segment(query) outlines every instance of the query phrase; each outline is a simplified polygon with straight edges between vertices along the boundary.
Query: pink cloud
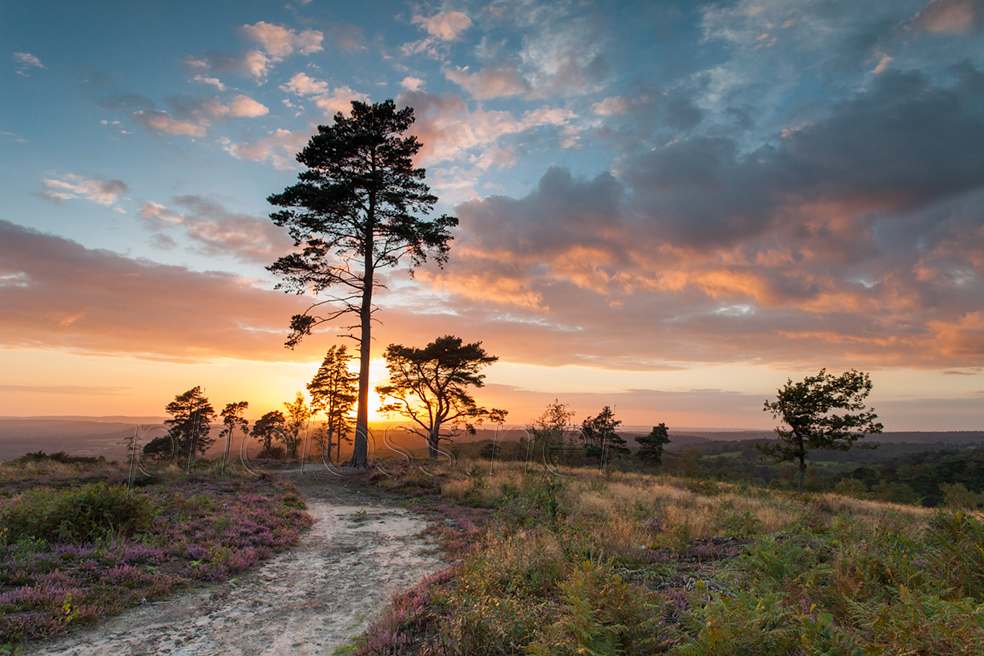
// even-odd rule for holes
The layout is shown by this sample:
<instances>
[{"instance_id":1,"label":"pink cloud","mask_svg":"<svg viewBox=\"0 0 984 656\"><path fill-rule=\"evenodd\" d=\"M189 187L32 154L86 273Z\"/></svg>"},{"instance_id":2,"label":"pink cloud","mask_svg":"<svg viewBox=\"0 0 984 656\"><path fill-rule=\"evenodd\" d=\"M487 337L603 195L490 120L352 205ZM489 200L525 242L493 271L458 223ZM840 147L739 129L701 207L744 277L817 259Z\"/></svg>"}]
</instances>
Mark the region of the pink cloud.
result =
<instances>
[{"instance_id":1,"label":"pink cloud","mask_svg":"<svg viewBox=\"0 0 984 656\"><path fill-rule=\"evenodd\" d=\"M440 95L409 91L398 95L398 103L414 107L416 121L412 129L424 145L418 157L425 162L434 163L465 157L471 152L480 153L494 147L502 136L521 133L538 127L549 126L562 127L577 116L570 110L546 107L529 111L518 117L507 111L485 110L481 108L470 111L462 98L455 94L447 93Z\"/></svg>"},{"instance_id":2,"label":"pink cloud","mask_svg":"<svg viewBox=\"0 0 984 656\"><path fill-rule=\"evenodd\" d=\"M141 110L133 113L133 118L139 123L150 130L178 136L203 137L207 135L206 128L202 125L174 119L166 111L150 110Z\"/></svg>"},{"instance_id":3,"label":"pink cloud","mask_svg":"<svg viewBox=\"0 0 984 656\"><path fill-rule=\"evenodd\" d=\"M181 208L180 212L157 203L147 202L141 208L137 215L155 230L181 229L203 254L213 256L227 256L246 261L266 264L292 249L292 243L286 232L274 224L266 217L257 217L231 212L212 200L196 196L180 196L172 199L172 203Z\"/></svg>"},{"instance_id":4,"label":"pink cloud","mask_svg":"<svg viewBox=\"0 0 984 656\"><path fill-rule=\"evenodd\" d=\"M957 34L967 34L980 32L984 21L984 4L979 0L932 0L925 8L916 15L914 21L917 26L929 32Z\"/></svg>"},{"instance_id":5,"label":"pink cloud","mask_svg":"<svg viewBox=\"0 0 984 656\"><path fill-rule=\"evenodd\" d=\"M129 188L123 181L117 179L105 181L71 173L65 175L61 180L49 178L42 181L41 197L57 202L77 198L83 198L107 207L115 205L122 194L126 193Z\"/></svg>"},{"instance_id":6,"label":"pink cloud","mask_svg":"<svg viewBox=\"0 0 984 656\"><path fill-rule=\"evenodd\" d=\"M254 24L242 26L241 31L246 38L259 44L265 53L277 60L281 60L296 51L303 55L309 55L323 50L322 43L324 36L322 32L314 30L307 30L300 32L281 26L260 21Z\"/></svg>"},{"instance_id":7,"label":"pink cloud","mask_svg":"<svg viewBox=\"0 0 984 656\"><path fill-rule=\"evenodd\" d=\"M487 68L475 73L469 72L468 66L452 68L446 71L446 77L468 91L471 96L480 100L521 95L528 93L532 89L528 83L520 78L516 68Z\"/></svg>"},{"instance_id":8,"label":"pink cloud","mask_svg":"<svg viewBox=\"0 0 984 656\"><path fill-rule=\"evenodd\" d=\"M326 93L330 88L327 82L313 78L302 72L296 74L285 84L280 87L282 90L301 95L316 95Z\"/></svg>"},{"instance_id":9,"label":"pink cloud","mask_svg":"<svg viewBox=\"0 0 984 656\"><path fill-rule=\"evenodd\" d=\"M86 249L77 243L0 220L0 303L4 308L4 320L0 325L0 345L11 348L36 348L66 350L86 354L125 354L131 357L193 361L224 357L274 361L296 359L311 360L311 354L289 352L282 348L289 316L304 309L304 300L294 296L260 289L232 273L196 272L183 268L130 259L107 251Z\"/></svg>"},{"instance_id":10,"label":"pink cloud","mask_svg":"<svg viewBox=\"0 0 984 656\"><path fill-rule=\"evenodd\" d=\"M269 162L276 168L282 170L290 170L298 167L295 156L306 144L311 136L307 130L299 130L293 131L282 129L278 129L267 133L267 136L249 142L235 143L227 140L223 142L225 150L238 159L242 159L257 162Z\"/></svg>"},{"instance_id":11,"label":"pink cloud","mask_svg":"<svg viewBox=\"0 0 984 656\"><path fill-rule=\"evenodd\" d=\"M440 12L429 18L419 15L414 16L410 21L414 24L420 26L431 36L444 41L450 41L457 40L472 24L471 19L464 13L457 11Z\"/></svg>"},{"instance_id":12,"label":"pink cloud","mask_svg":"<svg viewBox=\"0 0 984 656\"><path fill-rule=\"evenodd\" d=\"M41 62L39 58L32 54L23 52L13 53L13 59L18 63L19 67L17 73L25 77L29 77L27 71L32 68L37 68L44 69L46 68Z\"/></svg>"}]
</instances>

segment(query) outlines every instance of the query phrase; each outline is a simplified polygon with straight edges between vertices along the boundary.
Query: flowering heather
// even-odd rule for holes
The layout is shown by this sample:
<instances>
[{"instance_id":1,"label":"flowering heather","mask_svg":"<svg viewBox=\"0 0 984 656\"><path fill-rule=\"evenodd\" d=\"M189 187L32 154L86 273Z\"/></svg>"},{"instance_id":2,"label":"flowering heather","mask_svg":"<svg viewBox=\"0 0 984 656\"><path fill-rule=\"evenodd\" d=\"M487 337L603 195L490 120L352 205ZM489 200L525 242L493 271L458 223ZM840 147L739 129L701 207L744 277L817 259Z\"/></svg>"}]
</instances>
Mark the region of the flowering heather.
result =
<instances>
[{"instance_id":1,"label":"flowering heather","mask_svg":"<svg viewBox=\"0 0 984 656\"><path fill-rule=\"evenodd\" d=\"M297 543L300 533L313 522L291 487L262 480L162 475L131 490L121 486L126 473L106 465L84 467L0 464L0 598L0 647L63 633L73 624L91 622L108 613L117 613L129 606L166 597L194 580L218 583ZM104 509L121 498L142 514L138 523L112 525L104 531L93 508ZM76 513L86 513L87 530L82 537L73 527ZM49 527L21 520L41 514L55 522ZM94 473L105 476L95 481Z\"/></svg>"}]
</instances>

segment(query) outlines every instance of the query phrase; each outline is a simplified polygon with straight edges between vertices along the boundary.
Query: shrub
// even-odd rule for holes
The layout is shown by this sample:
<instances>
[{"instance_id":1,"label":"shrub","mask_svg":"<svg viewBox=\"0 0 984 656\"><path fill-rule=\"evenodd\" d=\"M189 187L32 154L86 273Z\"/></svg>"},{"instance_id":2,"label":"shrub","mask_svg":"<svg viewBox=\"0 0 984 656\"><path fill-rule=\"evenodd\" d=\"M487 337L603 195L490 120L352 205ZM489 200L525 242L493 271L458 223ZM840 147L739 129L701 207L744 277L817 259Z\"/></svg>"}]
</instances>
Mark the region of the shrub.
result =
<instances>
[{"instance_id":1,"label":"shrub","mask_svg":"<svg viewBox=\"0 0 984 656\"><path fill-rule=\"evenodd\" d=\"M0 512L0 523L7 531L8 539L12 541L28 538L60 542L86 542L106 538L127 536L141 531L149 522L152 512L146 499L130 494L125 486L113 486L100 482L81 486L77 489L58 491L43 487L28 491L11 501Z\"/></svg>"},{"instance_id":2,"label":"shrub","mask_svg":"<svg viewBox=\"0 0 984 656\"><path fill-rule=\"evenodd\" d=\"M931 517L925 542L934 549L930 552L929 560L944 586L953 588L959 596L973 597L979 602L984 602L984 524L979 519L961 512L951 512L939 511Z\"/></svg>"},{"instance_id":3,"label":"shrub","mask_svg":"<svg viewBox=\"0 0 984 656\"><path fill-rule=\"evenodd\" d=\"M539 640L530 646L529 653L535 656L578 654L604 655L648 653L647 643L659 637L651 634L645 624L652 618L652 606L644 591L628 584L606 566L590 561L585 561L559 586L563 605L556 622L543 632Z\"/></svg>"}]
</instances>

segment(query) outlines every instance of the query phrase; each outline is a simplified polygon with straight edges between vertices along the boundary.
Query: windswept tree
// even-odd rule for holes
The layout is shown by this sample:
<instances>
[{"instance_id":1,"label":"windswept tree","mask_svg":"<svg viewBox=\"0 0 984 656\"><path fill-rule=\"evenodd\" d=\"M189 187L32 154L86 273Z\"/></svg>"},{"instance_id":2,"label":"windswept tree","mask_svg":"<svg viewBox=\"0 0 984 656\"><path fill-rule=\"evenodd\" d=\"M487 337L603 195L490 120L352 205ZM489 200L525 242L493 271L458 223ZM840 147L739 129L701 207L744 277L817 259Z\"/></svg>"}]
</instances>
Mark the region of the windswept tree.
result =
<instances>
[{"instance_id":1,"label":"windswept tree","mask_svg":"<svg viewBox=\"0 0 984 656\"><path fill-rule=\"evenodd\" d=\"M272 411L264 414L260 419L255 422L251 432L251 436L257 439L262 445L261 457L268 457L271 452L273 439L281 440L281 436L285 431L286 418L281 411Z\"/></svg>"},{"instance_id":2,"label":"windswept tree","mask_svg":"<svg viewBox=\"0 0 984 656\"><path fill-rule=\"evenodd\" d=\"M245 437L249 431L249 422L243 416L248 406L248 402L242 401L227 404L220 414L223 420L224 428L220 433L220 437L226 437L226 446L224 454L225 461L228 461L230 456L232 440L234 431L238 427Z\"/></svg>"},{"instance_id":3,"label":"windswept tree","mask_svg":"<svg viewBox=\"0 0 984 656\"><path fill-rule=\"evenodd\" d=\"M298 183L268 198L269 203L286 209L270 214L276 224L287 228L298 250L280 258L267 268L284 279L277 287L298 294L330 294L291 319L287 346L293 348L317 326L346 314L356 314L357 341L360 359L355 442L351 465L366 467L368 454L368 402L373 293L378 285L377 271L406 261L411 272L431 254L440 266L446 262L451 237L449 230L458 224L456 218L446 215L424 221L438 199L424 182L425 169L414 167L412 159L422 146L413 136L402 137L414 120L412 108L397 109L392 99L374 105L353 100L351 117L337 113L331 126L321 126L296 159L308 168L300 173Z\"/></svg>"},{"instance_id":4,"label":"windswept tree","mask_svg":"<svg viewBox=\"0 0 984 656\"><path fill-rule=\"evenodd\" d=\"M630 453L625 440L616 431L617 427L621 424L621 420L616 420L610 406L604 406L603 410L597 416L586 418L581 425L581 435L586 447L586 455L590 457L597 457L603 465L607 462L611 453L622 454Z\"/></svg>"},{"instance_id":5,"label":"windswept tree","mask_svg":"<svg viewBox=\"0 0 984 656\"><path fill-rule=\"evenodd\" d=\"M384 354L389 375L388 382L375 388L384 402L379 412L400 415L412 422L411 432L418 434L427 441L430 458L438 457L440 441L449 441L463 430L474 434L474 424L488 419L496 423L503 423L507 411L498 409L488 409L478 406L468 389L472 387L483 388L485 375L479 371L499 360L481 348L481 342L463 344L462 339L454 336L443 336L423 348L408 347L396 344L389 345Z\"/></svg>"},{"instance_id":6,"label":"windswept tree","mask_svg":"<svg viewBox=\"0 0 984 656\"><path fill-rule=\"evenodd\" d=\"M286 458L296 458L302 439L300 434L306 427L313 413L311 408L307 404L303 393L298 390L294 402L283 402L286 410L284 429L281 435L286 451Z\"/></svg>"},{"instance_id":7,"label":"windswept tree","mask_svg":"<svg viewBox=\"0 0 984 656\"><path fill-rule=\"evenodd\" d=\"M661 422L658 426L654 426L651 432L647 435L636 437L635 441L640 444L640 448L636 455L644 464L659 467L662 463L663 447L670 442L666 424Z\"/></svg>"},{"instance_id":8,"label":"windswept tree","mask_svg":"<svg viewBox=\"0 0 984 656\"><path fill-rule=\"evenodd\" d=\"M169 433L174 442L174 450L178 457L188 457L189 467L193 464L196 454L204 455L214 442L214 438L209 437L210 422L215 418L215 412L208 399L204 395L199 385L181 394L177 395L173 401L166 405L165 411L173 417L163 422L170 427Z\"/></svg>"},{"instance_id":9,"label":"windswept tree","mask_svg":"<svg viewBox=\"0 0 984 656\"><path fill-rule=\"evenodd\" d=\"M320 367L307 387L311 400L311 408L314 413L320 412L324 414L327 422L318 430L324 432L324 447L329 457L332 444L336 444L337 450L336 461L340 460L341 441L350 433L352 423L350 413L358 398L358 377L349 372L348 365L352 358L345 345L331 347L326 354Z\"/></svg>"},{"instance_id":10,"label":"windswept tree","mask_svg":"<svg viewBox=\"0 0 984 656\"><path fill-rule=\"evenodd\" d=\"M822 369L816 376L808 376L802 382L794 383L790 378L784 387L778 390L776 402L765 401L764 409L785 424L774 429L780 441L756 445L765 454L771 456L778 462L798 462L798 490L802 492L808 452L815 449L848 451L857 440L873 433L881 433L883 427L873 409L866 408L864 402L873 387L869 374L852 370L836 376Z\"/></svg>"}]
</instances>

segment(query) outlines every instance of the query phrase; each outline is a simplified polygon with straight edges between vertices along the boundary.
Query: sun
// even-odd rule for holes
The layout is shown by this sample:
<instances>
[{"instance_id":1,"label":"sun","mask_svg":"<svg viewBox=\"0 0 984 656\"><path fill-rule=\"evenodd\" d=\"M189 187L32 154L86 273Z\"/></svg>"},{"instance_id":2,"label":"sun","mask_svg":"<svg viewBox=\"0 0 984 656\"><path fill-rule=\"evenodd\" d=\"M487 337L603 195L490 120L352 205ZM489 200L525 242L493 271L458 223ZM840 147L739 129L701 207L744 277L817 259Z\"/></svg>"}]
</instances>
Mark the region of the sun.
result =
<instances>
[{"instance_id":1,"label":"sun","mask_svg":"<svg viewBox=\"0 0 984 656\"><path fill-rule=\"evenodd\" d=\"M370 389L368 393L368 418L370 422L380 422L387 421L391 419L388 415L382 414L378 411L382 404L382 400L378 393L374 389Z\"/></svg>"}]
</instances>

